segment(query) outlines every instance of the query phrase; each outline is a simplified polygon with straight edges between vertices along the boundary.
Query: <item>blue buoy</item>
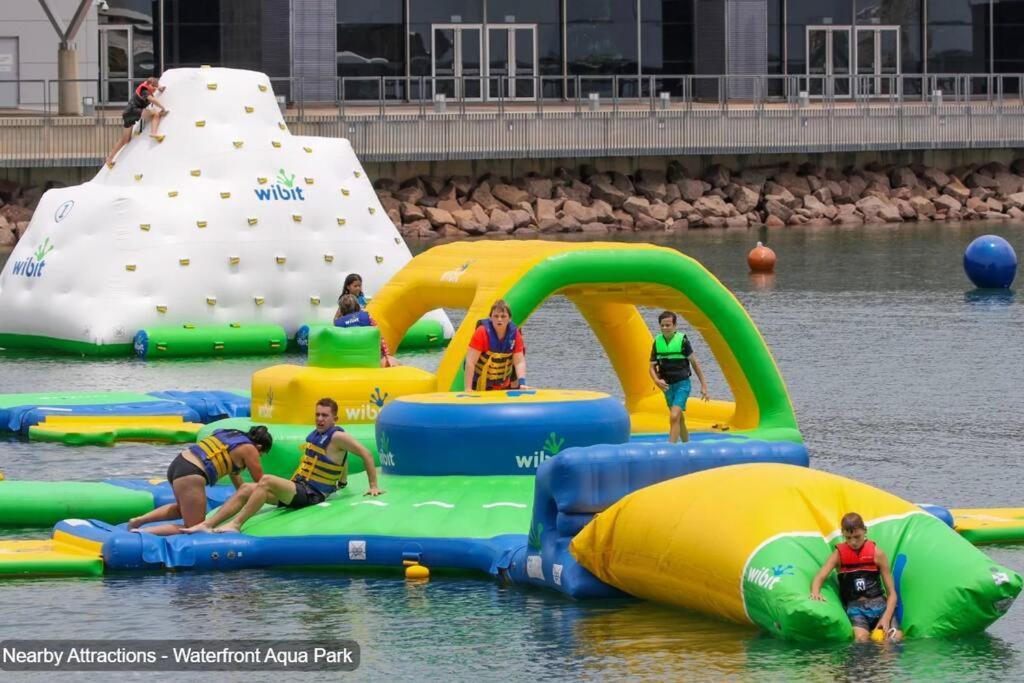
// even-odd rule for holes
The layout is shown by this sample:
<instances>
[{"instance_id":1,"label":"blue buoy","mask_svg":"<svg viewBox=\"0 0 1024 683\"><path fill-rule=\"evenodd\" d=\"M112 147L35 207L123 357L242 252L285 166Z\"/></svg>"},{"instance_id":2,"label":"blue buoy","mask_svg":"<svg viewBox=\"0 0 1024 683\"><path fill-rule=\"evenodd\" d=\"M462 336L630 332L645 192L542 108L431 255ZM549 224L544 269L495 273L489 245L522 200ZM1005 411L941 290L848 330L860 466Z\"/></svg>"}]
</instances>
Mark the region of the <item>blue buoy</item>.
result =
<instances>
[{"instance_id":1,"label":"blue buoy","mask_svg":"<svg viewBox=\"0 0 1024 683\"><path fill-rule=\"evenodd\" d=\"M964 253L963 264L966 275L978 288L1008 289L1013 282L1017 266L1017 256L1012 246L1004 238L994 235L983 235L970 242Z\"/></svg>"}]
</instances>

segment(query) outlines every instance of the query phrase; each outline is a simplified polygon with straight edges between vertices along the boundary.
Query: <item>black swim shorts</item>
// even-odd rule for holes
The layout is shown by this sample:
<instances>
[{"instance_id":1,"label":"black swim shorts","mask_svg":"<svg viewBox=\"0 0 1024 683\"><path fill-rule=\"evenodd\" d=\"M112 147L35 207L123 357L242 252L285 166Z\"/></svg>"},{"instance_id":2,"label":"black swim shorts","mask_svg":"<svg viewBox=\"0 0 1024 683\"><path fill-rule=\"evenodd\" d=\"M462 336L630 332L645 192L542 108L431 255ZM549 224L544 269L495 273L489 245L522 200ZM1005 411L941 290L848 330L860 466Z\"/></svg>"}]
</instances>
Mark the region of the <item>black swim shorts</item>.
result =
<instances>
[{"instance_id":1,"label":"black swim shorts","mask_svg":"<svg viewBox=\"0 0 1024 683\"><path fill-rule=\"evenodd\" d=\"M291 509L300 509L318 504L322 502L326 499L325 495L312 487L307 483L303 481L294 482L296 489L295 495L289 503L278 502L278 507L283 507Z\"/></svg>"},{"instance_id":2,"label":"black swim shorts","mask_svg":"<svg viewBox=\"0 0 1024 683\"><path fill-rule=\"evenodd\" d=\"M197 466L179 454L172 462L169 466L167 472L167 481L173 484L175 480L184 476L195 475L201 476L206 480L208 479L207 474L204 469Z\"/></svg>"}]
</instances>

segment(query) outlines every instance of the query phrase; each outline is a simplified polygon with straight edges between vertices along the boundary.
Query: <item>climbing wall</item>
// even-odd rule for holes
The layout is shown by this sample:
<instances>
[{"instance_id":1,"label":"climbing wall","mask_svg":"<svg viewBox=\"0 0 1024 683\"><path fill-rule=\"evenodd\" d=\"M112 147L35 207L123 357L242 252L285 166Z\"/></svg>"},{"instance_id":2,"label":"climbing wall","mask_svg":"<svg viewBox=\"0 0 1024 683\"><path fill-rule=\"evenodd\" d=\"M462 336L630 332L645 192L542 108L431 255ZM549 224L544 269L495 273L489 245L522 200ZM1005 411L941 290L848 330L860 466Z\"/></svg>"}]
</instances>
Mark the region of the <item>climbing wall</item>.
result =
<instances>
[{"instance_id":1,"label":"climbing wall","mask_svg":"<svg viewBox=\"0 0 1024 683\"><path fill-rule=\"evenodd\" d=\"M347 139L298 137L290 135L267 77L262 73L221 68L171 69L160 80L166 90L157 97L171 111L160 125L161 141L151 139L149 124L121 151L112 167L104 166L92 180L80 186L50 190L43 196L29 228L0 275L0 334L37 336L103 345L130 343L135 332L144 326L181 323L208 324L260 322L281 324L291 336L302 322L331 319L345 274L358 271L371 295L411 258L408 249L384 212Z\"/></svg>"}]
</instances>

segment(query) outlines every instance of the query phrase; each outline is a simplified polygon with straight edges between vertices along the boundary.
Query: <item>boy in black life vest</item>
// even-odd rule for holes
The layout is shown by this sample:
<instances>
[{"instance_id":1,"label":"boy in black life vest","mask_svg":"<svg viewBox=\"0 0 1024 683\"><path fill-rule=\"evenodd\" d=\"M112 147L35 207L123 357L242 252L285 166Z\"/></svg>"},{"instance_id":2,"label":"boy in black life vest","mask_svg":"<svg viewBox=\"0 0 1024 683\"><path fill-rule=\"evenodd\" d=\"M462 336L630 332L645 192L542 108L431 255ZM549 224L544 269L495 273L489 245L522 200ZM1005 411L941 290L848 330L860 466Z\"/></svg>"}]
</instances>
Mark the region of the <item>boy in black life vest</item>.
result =
<instances>
[{"instance_id":1,"label":"boy in black life vest","mask_svg":"<svg viewBox=\"0 0 1024 683\"><path fill-rule=\"evenodd\" d=\"M675 312L665 311L658 316L659 324L662 334L655 337L650 356L650 375L655 383L664 393L670 412L669 443L688 442L688 433L685 423L684 414L691 389L691 365L701 384L701 399L708 401L707 386L700 366L693 354L693 350L685 334L676 330L677 318Z\"/></svg>"},{"instance_id":2,"label":"boy in black life vest","mask_svg":"<svg viewBox=\"0 0 1024 683\"><path fill-rule=\"evenodd\" d=\"M811 599L824 602L825 598L819 592L833 569L837 569L841 599L851 623L856 641L865 642L872 638L872 630L880 631L880 637L876 636L876 641L888 637L897 641L903 637L894 618L898 600L889 561L885 553L867 538L867 529L860 514L851 512L845 515L840 523L844 542L838 544L812 581L810 595Z\"/></svg>"}]
</instances>

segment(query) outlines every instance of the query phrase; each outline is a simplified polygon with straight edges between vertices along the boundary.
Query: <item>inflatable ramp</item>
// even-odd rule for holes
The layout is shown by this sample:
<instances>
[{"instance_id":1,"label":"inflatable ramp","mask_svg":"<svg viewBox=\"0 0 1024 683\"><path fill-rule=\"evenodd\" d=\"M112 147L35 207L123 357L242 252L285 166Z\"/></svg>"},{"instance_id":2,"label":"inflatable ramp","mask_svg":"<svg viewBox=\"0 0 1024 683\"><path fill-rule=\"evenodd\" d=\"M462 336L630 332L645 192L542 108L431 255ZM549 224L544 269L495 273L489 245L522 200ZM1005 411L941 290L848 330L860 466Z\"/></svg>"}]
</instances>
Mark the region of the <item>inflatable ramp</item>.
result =
<instances>
[{"instance_id":1,"label":"inflatable ramp","mask_svg":"<svg viewBox=\"0 0 1024 683\"><path fill-rule=\"evenodd\" d=\"M100 542L61 530L55 530L52 538L45 540L0 540L0 578L55 576L97 576L102 574L104 569ZM89 524L81 520L69 520L63 523L66 528Z\"/></svg>"}]
</instances>

